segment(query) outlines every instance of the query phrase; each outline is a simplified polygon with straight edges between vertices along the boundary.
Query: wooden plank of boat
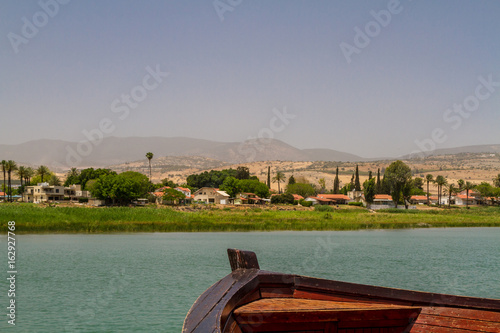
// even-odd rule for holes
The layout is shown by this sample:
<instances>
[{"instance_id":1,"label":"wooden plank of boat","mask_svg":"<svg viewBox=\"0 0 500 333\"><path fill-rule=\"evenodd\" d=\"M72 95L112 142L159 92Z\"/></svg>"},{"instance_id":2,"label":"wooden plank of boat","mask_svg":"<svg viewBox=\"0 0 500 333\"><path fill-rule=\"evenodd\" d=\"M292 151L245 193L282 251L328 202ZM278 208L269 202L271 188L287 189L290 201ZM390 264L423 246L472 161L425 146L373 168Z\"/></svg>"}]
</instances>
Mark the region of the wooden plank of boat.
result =
<instances>
[{"instance_id":1,"label":"wooden plank of boat","mask_svg":"<svg viewBox=\"0 0 500 333\"><path fill-rule=\"evenodd\" d=\"M419 332L500 332L500 300L466 297L371 286L287 274L275 273L261 270L254 252L229 249L228 253L232 272L203 293L193 305L184 321L183 332L212 332L216 333L243 332L336 332L342 333Z\"/></svg>"}]
</instances>

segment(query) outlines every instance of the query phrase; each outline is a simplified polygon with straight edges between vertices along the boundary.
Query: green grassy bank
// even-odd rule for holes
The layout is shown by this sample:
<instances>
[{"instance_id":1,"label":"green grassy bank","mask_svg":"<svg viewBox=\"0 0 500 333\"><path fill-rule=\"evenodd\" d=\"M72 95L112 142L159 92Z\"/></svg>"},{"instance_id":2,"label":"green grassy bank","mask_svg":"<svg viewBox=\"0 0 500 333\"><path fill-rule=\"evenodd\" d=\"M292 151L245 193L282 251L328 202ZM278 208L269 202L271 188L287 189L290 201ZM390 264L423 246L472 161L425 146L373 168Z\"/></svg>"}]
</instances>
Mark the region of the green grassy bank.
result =
<instances>
[{"instance_id":1,"label":"green grassy bank","mask_svg":"<svg viewBox=\"0 0 500 333\"><path fill-rule=\"evenodd\" d=\"M43 207L31 204L1 204L0 209L1 233L7 233L7 221L16 221L16 234L29 233L95 233L118 232L193 232L226 231L321 230L341 230L386 229L432 227L461 227L500 226L500 208L496 207L485 208L459 209L392 211L382 211L371 213L364 209L342 209L331 212L305 211L290 211L251 209L245 210L209 209L183 212L167 208L145 207L122 207L100 208L70 207Z\"/></svg>"}]
</instances>

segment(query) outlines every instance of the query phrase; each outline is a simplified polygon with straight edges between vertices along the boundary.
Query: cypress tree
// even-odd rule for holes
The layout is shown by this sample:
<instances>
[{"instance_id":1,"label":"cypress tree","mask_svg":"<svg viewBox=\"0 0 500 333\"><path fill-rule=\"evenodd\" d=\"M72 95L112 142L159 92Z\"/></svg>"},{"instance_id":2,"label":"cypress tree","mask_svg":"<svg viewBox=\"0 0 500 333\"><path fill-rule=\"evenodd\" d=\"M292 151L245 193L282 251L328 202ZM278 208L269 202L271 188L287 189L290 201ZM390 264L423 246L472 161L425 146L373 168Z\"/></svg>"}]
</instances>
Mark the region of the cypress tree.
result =
<instances>
[{"instance_id":1,"label":"cypress tree","mask_svg":"<svg viewBox=\"0 0 500 333\"><path fill-rule=\"evenodd\" d=\"M333 193L335 194L339 194L340 187L339 174L339 169L337 166L336 171L336 175L334 180L334 184Z\"/></svg>"},{"instance_id":2,"label":"cypress tree","mask_svg":"<svg viewBox=\"0 0 500 333\"><path fill-rule=\"evenodd\" d=\"M376 194L381 194L382 189L381 186L380 172L380 168L379 167L377 172L376 189Z\"/></svg>"},{"instance_id":3,"label":"cypress tree","mask_svg":"<svg viewBox=\"0 0 500 333\"><path fill-rule=\"evenodd\" d=\"M267 181L267 185L270 190L271 187L271 181L270 170L270 166L268 166L268 170Z\"/></svg>"},{"instance_id":4,"label":"cypress tree","mask_svg":"<svg viewBox=\"0 0 500 333\"><path fill-rule=\"evenodd\" d=\"M372 171L370 169L369 173L368 178L370 181L373 177L372 176Z\"/></svg>"},{"instance_id":5,"label":"cypress tree","mask_svg":"<svg viewBox=\"0 0 500 333\"><path fill-rule=\"evenodd\" d=\"M359 178L358 165L356 165L355 178L355 182L354 187L355 191L361 191L361 187Z\"/></svg>"}]
</instances>

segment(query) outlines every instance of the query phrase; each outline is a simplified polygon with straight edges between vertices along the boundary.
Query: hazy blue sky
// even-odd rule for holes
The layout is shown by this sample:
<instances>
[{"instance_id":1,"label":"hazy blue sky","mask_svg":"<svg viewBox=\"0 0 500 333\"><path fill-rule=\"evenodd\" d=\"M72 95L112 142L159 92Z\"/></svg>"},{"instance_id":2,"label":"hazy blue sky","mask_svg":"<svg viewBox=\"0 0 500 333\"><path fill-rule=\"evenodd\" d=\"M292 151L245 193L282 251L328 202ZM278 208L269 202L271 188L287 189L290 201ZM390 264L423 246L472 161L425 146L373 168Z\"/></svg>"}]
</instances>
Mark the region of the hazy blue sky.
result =
<instances>
[{"instance_id":1,"label":"hazy blue sky","mask_svg":"<svg viewBox=\"0 0 500 333\"><path fill-rule=\"evenodd\" d=\"M478 144L500 143L500 1L408 1L272 1L226 0L210 1L65 1L1 0L0 5L0 100L1 114L0 143L13 144L44 138L78 141L86 139L83 131L97 129L102 119L108 119L105 136L184 136L222 141L241 141L264 133L300 148L330 148L367 157L400 155L418 149L416 140L439 148ZM276 117L275 112L285 110L296 118L286 118L286 126ZM149 71L169 72L154 79ZM461 114L454 106L464 104ZM135 95L126 105L126 95Z\"/></svg>"}]
</instances>

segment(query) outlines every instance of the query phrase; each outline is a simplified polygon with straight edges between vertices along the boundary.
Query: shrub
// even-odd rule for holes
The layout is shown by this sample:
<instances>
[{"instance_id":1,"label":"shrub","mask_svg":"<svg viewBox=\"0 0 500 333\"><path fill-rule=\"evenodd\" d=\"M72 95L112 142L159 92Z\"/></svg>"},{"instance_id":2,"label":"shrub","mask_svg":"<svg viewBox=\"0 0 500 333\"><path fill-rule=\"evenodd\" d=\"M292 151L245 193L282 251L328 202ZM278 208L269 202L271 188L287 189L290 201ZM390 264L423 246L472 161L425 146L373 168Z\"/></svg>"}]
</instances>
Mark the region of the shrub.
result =
<instances>
[{"instance_id":1,"label":"shrub","mask_svg":"<svg viewBox=\"0 0 500 333\"><path fill-rule=\"evenodd\" d=\"M292 204L294 203L294 199L293 195L285 193L286 194L275 195L271 197L271 204Z\"/></svg>"},{"instance_id":2,"label":"shrub","mask_svg":"<svg viewBox=\"0 0 500 333\"><path fill-rule=\"evenodd\" d=\"M356 206L361 207L363 206L363 203L361 202L349 202L348 205L352 206Z\"/></svg>"},{"instance_id":3,"label":"shrub","mask_svg":"<svg viewBox=\"0 0 500 333\"><path fill-rule=\"evenodd\" d=\"M315 207L315 211L324 212L333 212L336 210L333 207L325 205L316 205Z\"/></svg>"},{"instance_id":4,"label":"shrub","mask_svg":"<svg viewBox=\"0 0 500 333\"><path fill-rule=\"evenodd\" d=\"M78 198L78 202L81 203L88 203L89 199L90 198L84 197L80 198Z\"/></svg>"},{"instance_id":5,"label":"shrub","mask_svg":"<svg viewBox=\"0 0 500 333\"><path fill-rule=\"evenodd\" d=\"M313 203L310 201L306 201L305 199L301 199L300 201L299 199L299 202L302 206L307 207L311 207Z\"/></svg>"}]
</instances>

